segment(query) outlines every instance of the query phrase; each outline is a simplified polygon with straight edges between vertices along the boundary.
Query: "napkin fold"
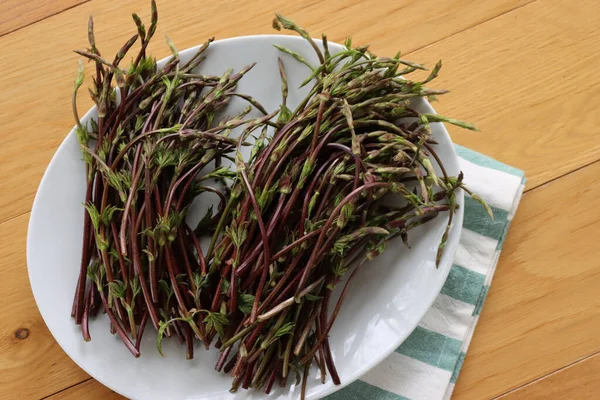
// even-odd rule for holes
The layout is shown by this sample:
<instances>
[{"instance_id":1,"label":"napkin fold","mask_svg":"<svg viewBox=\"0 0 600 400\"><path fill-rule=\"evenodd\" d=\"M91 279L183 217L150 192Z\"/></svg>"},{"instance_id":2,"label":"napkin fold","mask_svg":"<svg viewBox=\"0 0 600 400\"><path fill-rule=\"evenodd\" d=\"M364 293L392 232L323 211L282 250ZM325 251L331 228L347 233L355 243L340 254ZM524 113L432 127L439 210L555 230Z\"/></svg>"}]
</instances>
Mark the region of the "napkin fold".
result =
<instances>
[{"instance_id":1,"label":"napkin fold","mask_svg":"<svg viewBox=\"0 0 600 400\"><path fill-rule=\"evenodd\" d=\"M494 220L490 219L481 205L466 196L463 228L458 249L448 277L433 305L413 332L394 353L355 382L326 398L328 400L427 400L450 399L472 337L496 267L508 229L518 206L525 186L524 172L476 152L457 145L456 148L466 183L471 190L481 196L493 210Z\"/></svg>"}]
</instances>

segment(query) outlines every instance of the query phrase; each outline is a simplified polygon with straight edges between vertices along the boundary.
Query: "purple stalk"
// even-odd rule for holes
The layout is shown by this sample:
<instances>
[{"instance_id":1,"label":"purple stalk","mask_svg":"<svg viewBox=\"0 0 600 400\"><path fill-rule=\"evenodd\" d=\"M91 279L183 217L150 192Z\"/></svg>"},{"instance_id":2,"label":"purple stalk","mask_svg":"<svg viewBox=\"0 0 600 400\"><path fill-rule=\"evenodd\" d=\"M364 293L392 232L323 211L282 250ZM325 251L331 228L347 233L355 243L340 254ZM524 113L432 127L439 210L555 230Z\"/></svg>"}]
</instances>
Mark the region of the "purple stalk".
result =
<instances>
[{"instance_id":1,"label":"purple stalk","mask_svg":"<svg viewBox=\"0 0 600 400\"><path fill-rule=\"evenodd\" d=\"M149 316L149 312L146 310L143 315L141 321L140 326L137 333L136 342L135 346L138 351L140 350L141 342Z\"/></svg>"},{"instance_id":2,"label":"purple stalk","mask_svg":"<svg viewBox=\"0 0 600 400\"><path fill-rule=\"evenodd\" d=\"M145 205L142 205L136 222L132 229L130 229L130 243L131 241L133 256L132 254L134 271L138 275L143 297L150 315L150 318L156 330L158 330L159 326L159 319L148 288L147 287L146 281L143 269L141 266L140 254L138 244L138 233L142 218L142 215L144 211Z\"/></svg>"},{"instance_id":3,"label":"purple stalk","mask_svg":"<svg viewBox=\"0 0 600 400\"><path fill-rule=\"evenodd\" d=\"M256 321L258 309L258 304L260 300L268 272L271 258L271 254L269 246L269 241L266 229L264 225L260 208L254 195L254 193L245 171L242 169L240 173L247 190L255 212L263 240L264 253L264 263L261 276L254 300L250 320L251 324Z\"/></svg>"},{"instance_id":4,"label":"purple stalk","mask_svg":"<svg viewBox=\"0 0 600 400\"><path fill-rule=\"evenodd\" d=\"M114 315L109 307L105 295L101 290L100 295L102 303L111 322L117 333L127 348L136 358L140 356L140 354L138 350L132 342L123 328Z\"/></svg>"}]
</instances>

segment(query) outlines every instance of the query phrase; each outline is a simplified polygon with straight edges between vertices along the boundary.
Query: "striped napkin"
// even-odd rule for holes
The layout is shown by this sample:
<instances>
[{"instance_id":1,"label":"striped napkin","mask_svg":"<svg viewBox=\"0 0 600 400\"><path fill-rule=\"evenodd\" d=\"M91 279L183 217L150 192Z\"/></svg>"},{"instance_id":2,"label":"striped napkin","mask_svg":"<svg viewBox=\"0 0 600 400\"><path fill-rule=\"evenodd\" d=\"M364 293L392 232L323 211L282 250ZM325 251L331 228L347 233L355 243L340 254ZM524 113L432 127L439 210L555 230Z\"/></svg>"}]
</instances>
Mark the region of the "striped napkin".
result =
<instances>
[{"instance_id":1,"label":"striped napkin","mask_svg":"<svg viewBox=\"0 0 600 400\"><path fill-rule=\"evenodd\" d=\"M327 400L427 400L450 399L472 337L495 270L508 228L518 206L525 184L524 172L460 146L456 146L467 186L483 198L492 208L495 220L491 221L481 206L469 197L465 196L464 224L459 245L451 271L437 299L414 331L396 351L379 365L345 388L327 397Z\"/></svg>"}]
</instances>

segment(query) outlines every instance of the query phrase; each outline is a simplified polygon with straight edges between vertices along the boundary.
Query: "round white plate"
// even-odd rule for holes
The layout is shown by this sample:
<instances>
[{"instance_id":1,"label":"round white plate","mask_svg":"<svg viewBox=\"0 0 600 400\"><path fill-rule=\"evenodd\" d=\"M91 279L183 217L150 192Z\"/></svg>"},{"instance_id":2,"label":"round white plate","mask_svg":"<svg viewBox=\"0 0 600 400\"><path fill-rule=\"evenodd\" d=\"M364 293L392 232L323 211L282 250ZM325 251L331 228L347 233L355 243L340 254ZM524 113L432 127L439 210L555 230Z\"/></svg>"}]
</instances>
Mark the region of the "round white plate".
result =
<instances>
[{"instance_id":1,"label":"round white plate","mask_svg":"<svg viewBox=\"0 0 600 400\"><path fill-rule=\"evenodd\" d=\"M215 348L207 351L197 345L194 360L185 360L185 349L175 340L165 340L163 347L167 357L161 357L156 350L155 333L151 325L147 326L140 358L132 357L118 337L110 334L107 316L98 316L90 325L92 340L86 343L70 315L72 300L80 263L85 183L84 166L74 131L71 131L59 148L49 165L39 187L32 209L27 240L27 258L30 281L36 302L49 329L64 351L84 370L106 386L127 397L138 399L225 399L234 397L229 392L231 376L213 370L219 353ZM463 217L463 194L457 192L458 208L440 267L435 266L436 250L446 224L446 217L439 218L409 235L410 249L405 248L401 242L391 242L382 256L362 269L351 285L348 295L330 335L331 347L343 386L336 386L329 380L322 385L314 372L308 379L308 399L320 398L347 385L376 365L397 348L415 328L440 291L449 271L458 244ZM295 106L306 94L309 88L295 89L310 74L307 68L274 48L273 44L280 44L302 54L312 63L318 62L312 50L303 39L289 36L267 35L235 38L213 42L208 51L208 57L199 70L206 74L221 74L230 67L236 71L253 62L259 62L240 82L238 90L253 96L269 110L277 109L280 101L280 82L276 57L283 57L290 87L289 106ZM459 171L458 160L449 136L442 124L432 124L437 150L449 174L456 175ZM259 399L266 398L299 398L299 387L293 387L283 390L278 388L268 396L258 391L240 389L235 398ZM434 112L429 103L422 101L415 106L422 112ZM189 49L180 53L183 61L190 57L196 49ZM340 51L341 45L330 44L332 52ZM90 110L83 120L91 118L96 110Z\"/></svg>"}]
</instances>

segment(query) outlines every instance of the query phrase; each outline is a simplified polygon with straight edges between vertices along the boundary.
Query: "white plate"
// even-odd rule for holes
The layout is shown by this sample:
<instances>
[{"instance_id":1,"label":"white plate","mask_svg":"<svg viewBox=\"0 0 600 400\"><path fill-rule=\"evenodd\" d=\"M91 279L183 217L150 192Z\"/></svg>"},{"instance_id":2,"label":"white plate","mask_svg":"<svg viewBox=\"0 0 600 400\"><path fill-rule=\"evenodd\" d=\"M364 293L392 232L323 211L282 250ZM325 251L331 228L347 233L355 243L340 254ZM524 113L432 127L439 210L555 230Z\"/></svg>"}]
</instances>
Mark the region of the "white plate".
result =
<instances>
[{"instance_id":1,"label":"white plate","mask_svg":"<svg viewBox=\"0 0 600 400\"><path fill-rule=\"evenodd\" d=\"M82 339L80 327L75 325L70 315L74 290L80 264L85 183L84 168L75 134L71 131L59 148L49 165L38 189L30 218L27 242L27 257L30 282L39 309L49 329L64 351L84 370L103 384L129 398L144 399L222 399L234 397L228 392L231 382L230 375L214 371L218 350L204 351L197 344L194 361L185 360L185 349L174 340L165 340L164 349L167 357L162 358L155 349L155 333L151 325L147 325L141 358L135 359L126 349L118 337L110 334L107 316L97 317L90 325L92 340L86 344ZM440 291L450 269L459 238L463 217L463 195L460 191L457 195L458 209L440 267L435 267L435 254L446 223L446 218L439 218L409 236L412 249L407 249L399 242L390 243L383 255L360 271L351 286L346 300L331 332L331 347L343 386L336 386L329 380L323 386L314 373L308 378L308 399L320 398L354 381L396 349L415 328ZM268 35L233 38L212 43L201 71L207 74L221 74L231 66L235 71L255 61L259 63L240 82L239 91L253 96L269 110L277 109L280 99L280 84L276 57L283 56L290 84L289 104L294 107L308 91L295 89L310 73L306 67L278 52L272 45L276 43L298 51L313 63L317 62L312 50L302 39L290 36ZM439 143L437 150L449 174L456 175L459 171L457 157L447 132L442 124L432 124L433 135ZM299 387L284 390L276 389L268 398L299 398ZM258 399L268 397L258 391L240 389L235 398ZM423 100L418 106L421 112L434 112L429 104ZM190 57L196 49L181 51L182 60ZM339 51L342 46L331 44L332 51ZM89 118L96 113L92 109L83 119Z\"/></svg>"}]
</instances>

